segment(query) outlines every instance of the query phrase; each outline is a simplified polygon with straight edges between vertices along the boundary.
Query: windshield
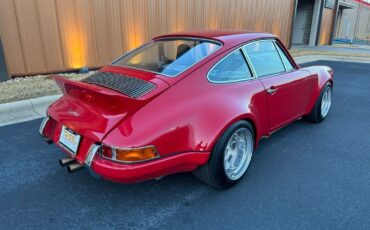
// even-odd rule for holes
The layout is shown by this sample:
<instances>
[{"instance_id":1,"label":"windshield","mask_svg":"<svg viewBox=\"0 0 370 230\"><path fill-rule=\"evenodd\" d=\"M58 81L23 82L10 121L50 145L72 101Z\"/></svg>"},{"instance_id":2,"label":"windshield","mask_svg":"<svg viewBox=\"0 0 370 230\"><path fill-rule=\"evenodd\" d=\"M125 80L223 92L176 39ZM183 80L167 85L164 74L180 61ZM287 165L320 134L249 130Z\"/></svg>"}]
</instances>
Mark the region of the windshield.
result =
<instances>
[{"instance_id":1,"label":"windshield","mask_svg":"<svg viewBox=\"0 0 370 230\"><path fill-rule=\"evenodd\" d=\"M115 65L145 70L161 74L167 76L172 77L176 76L187 69L191 66L203 59L218 49L221 45L215 42L201 39L185 38L172 38L168 39L158 40L150 43L122 57L113 63Z\"/></svg>"}]
</instances>

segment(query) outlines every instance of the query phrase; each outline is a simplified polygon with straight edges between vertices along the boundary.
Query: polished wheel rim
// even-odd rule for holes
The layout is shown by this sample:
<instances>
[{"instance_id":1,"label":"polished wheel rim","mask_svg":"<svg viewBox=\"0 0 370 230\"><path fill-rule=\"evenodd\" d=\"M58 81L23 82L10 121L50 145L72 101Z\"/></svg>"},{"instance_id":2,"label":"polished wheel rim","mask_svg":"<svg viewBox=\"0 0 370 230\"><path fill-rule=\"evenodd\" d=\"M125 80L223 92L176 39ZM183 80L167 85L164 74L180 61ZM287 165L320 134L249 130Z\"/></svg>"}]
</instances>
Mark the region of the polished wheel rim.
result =
<instances>
[{"instance_id":1,"label":"polished wheel rim","mask_svg":"<svg viewBox=\"0 0 370 230\"><path fill-rule=\"evenodd\" d=\"M253 138L252 134L250 130L246 128L240 128L232 135L227 144L225 149L224 156L224 169L227 177L231 180L237 180L243 176L249 165L252 157L253 149Z\"/></svg>"},{"instance_id":2,"label":"polished wheel rim","mask_svg":"<svg viewBox=\"0 0 370 230\"><path fill-rule=\"evenodd\" d=\"M321 105L321 114L324 119L327 115L330 109L332 101L332 91L330 87L327 87L327 88L324 93L322 98Z\"/></svg>"}]
</instances>

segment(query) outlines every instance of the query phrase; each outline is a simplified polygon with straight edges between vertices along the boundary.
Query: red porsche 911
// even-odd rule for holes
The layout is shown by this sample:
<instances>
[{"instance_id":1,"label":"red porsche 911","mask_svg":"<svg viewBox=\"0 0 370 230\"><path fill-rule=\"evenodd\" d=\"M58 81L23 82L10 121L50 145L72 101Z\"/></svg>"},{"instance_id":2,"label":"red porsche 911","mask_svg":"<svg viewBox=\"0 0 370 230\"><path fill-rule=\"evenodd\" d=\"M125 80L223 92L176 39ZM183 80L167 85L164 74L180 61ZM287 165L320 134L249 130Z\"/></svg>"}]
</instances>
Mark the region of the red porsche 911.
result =
<instances>
[{"instance_id":1,"label":"red porsche 911","mask_svg":"<svg viewBox=\"0 0 370 230\"><path fill-rule=\"evenodd\" d=\"M227 188L238 182L245 174L250 164L254 150L261 138L267 137L277 130L299 119L304 118L317 123L325 119L331 107L333 87L333 70L326 66L299 67L278 38L270 34L223 31L209 31L211 32L178 33L156 37L144 45L128 53L81 81L73 81L57 76L53 77L63 93L62 97L50 106L40 128L40 133L47 142L57 144L68 156L60 160L61 166L67 166L69 173L85 167L94 176L117 182L130 183L156 178L175 173L192 171L196 177L217 188Z\"/></svg>"}]
</instances>

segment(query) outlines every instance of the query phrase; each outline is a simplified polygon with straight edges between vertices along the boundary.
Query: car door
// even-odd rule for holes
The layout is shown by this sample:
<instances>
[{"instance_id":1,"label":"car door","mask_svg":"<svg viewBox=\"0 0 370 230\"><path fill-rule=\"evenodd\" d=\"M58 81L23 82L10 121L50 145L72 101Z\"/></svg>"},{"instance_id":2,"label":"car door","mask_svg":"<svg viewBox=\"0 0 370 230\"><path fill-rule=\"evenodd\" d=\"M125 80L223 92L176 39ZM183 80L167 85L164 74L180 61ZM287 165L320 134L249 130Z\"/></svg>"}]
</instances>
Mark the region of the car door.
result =
<instances>
[{"instance_id":1,"label":"car door","mask_svg":"<svg viewBox=\"0 0 370 230\"><path fill-rule=\"evenodd\" d=\"M270 131L271 132L285 125L301 116L305 113L310 97L312 89L312 80L307 72L296 69L291 63L284 52L275 40L263 40L259 41L253 42L244 46L245 51L253 68L255 74L264 86L267 96L268 116Z\"/></svg>"}]
</instances>

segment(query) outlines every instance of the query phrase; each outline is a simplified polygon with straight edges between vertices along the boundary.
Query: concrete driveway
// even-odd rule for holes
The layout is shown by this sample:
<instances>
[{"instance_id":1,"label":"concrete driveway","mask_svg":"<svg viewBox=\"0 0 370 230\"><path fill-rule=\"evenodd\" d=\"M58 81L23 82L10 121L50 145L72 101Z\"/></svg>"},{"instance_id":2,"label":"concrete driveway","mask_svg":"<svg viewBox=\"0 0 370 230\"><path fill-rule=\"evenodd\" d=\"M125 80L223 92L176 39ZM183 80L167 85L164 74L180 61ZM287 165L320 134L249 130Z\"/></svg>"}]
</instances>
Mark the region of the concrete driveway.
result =
<instances>
[{"instance_id":1,"label":"concrete driveway","mask_svg":"<svg viewBox=\"0 0 370 230\"><path fill-rule=\"evenodd\" d=\"M369 229L370 221L370 64L343 63L322 61L313 64L325 64L333 67L335 72L334 103L331 112L325 121L319 125L298 121L274 134L271 138L262 141L260 147L256 152L248 173L241 183L228 191L218 191L208 187L194 179L191 174L182 174L165 177L161 180L129 185L116 184L101 180L94 180L84 170L69 175L66 170L58 165L58 161L63 155L57 147L44 143L38 135L39 120L0 127L0 229L189 229Z\"/></svg>"}]
</instances>

